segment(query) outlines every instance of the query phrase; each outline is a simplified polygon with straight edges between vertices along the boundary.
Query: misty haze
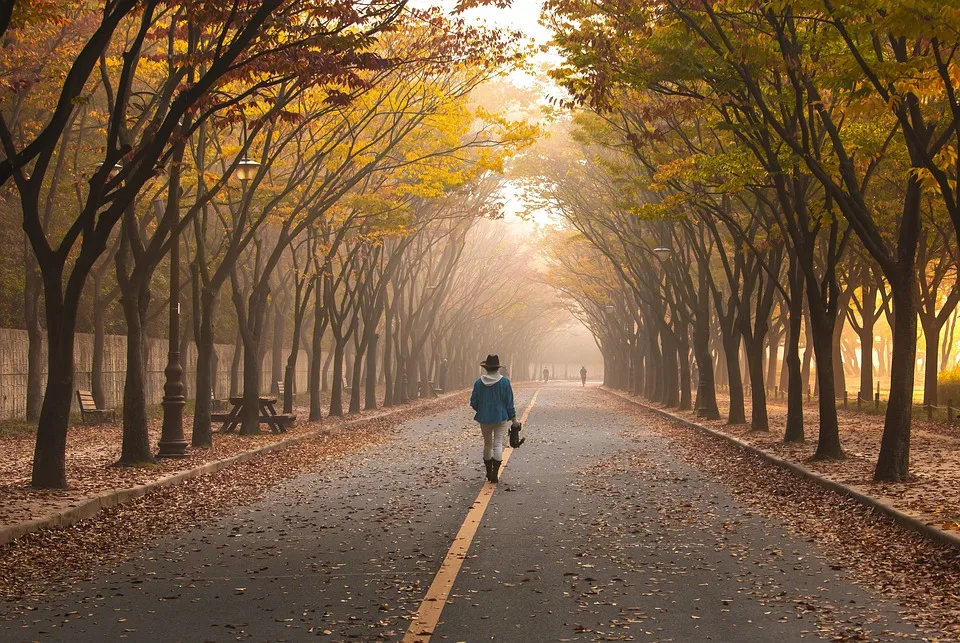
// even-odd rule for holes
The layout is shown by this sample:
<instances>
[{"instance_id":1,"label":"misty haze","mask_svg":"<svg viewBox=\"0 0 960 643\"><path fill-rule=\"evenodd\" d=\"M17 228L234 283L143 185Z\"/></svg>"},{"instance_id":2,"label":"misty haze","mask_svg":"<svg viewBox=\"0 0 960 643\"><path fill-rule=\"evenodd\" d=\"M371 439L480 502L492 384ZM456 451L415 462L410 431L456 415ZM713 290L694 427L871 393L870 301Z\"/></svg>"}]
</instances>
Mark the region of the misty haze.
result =
<instances>
[{"instance_id":1,"label":"misty haze","mask_svg":"<svg viewBox=\"0 0 960 643\"><path fill-rule=\"evenodd\" d=\"M623 641L960 641L960 192L960 11L948 0L832 2L575 2L568 0L112 0L108 1L11 0L0 5L0 227L7 244L0 272L0 639L40 641Z\"/></svg>"}]
</instances>

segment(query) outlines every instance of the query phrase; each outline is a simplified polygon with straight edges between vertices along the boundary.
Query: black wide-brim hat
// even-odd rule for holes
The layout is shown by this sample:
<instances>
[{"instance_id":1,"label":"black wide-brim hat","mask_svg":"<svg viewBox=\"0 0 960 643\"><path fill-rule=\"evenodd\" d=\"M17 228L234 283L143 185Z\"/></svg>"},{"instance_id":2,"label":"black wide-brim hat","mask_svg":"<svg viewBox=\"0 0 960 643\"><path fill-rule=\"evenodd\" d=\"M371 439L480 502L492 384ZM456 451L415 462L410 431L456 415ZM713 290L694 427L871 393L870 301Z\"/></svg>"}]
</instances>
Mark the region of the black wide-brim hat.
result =
<instances>
[{"instance_id":1,"label":"black wide-brim hat","mask_svg":"<svg viewBox=\"0 0 960 643\"><path fill-rule=\"evenodd\" d=\"M494 369L498 369L502 367L498 355L488 355L487 357L480 365L485 368L490 370Z\"/></svg>"}]
</instances>

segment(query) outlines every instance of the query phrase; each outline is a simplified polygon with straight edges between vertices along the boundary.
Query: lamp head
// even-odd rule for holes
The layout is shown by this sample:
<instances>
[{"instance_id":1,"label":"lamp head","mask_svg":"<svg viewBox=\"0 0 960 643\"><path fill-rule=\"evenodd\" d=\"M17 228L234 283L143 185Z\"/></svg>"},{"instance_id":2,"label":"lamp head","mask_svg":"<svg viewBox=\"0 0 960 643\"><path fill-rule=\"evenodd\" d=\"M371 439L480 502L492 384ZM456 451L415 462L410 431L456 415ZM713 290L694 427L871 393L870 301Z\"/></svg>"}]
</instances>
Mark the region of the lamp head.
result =
<instances>
[{"instance_id":1,"label":"lamp head","mask_svg":"<svg viewBox=\"0 0 960 643\"><path fill-rule=\"evenodd\" d=\"M238 179L243 182L251 180L255 178L261 164L247 157L243 157L237 164L235 172Z\"/></svg>"}]
</instances>

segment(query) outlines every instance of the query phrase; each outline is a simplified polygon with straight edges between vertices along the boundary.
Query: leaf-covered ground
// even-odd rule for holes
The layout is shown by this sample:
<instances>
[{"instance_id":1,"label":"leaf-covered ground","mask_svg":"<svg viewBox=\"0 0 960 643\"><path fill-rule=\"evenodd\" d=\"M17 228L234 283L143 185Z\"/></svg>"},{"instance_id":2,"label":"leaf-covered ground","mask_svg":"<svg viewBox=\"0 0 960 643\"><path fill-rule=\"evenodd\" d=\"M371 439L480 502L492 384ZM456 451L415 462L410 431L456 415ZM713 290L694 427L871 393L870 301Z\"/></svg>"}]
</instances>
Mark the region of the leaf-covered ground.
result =
<instances>
[{"instance_id":1,"label":"leaf-covered ground","mask_svg":"<svg viewBox=\"0 0 960 643\"><path fill-rule=\"evenodd\" d=\"M803 488L796 479L699 432L674 427L660 418L599 391L552 385L542 391L525 427L528 443L512 455L447 602L433 640L589 641L593 640L787 642L818 639L893 641L922 639L910 621L922 623L932 639L955 640L949 628L952 569L923 540L837 496ZM0 638L64 641L130 638L173 640L299 640L314 636L332 640L397 640L404 632L481 486L480 438L464 399L453 398L443 413L409 413L406 424L354 427L137 500L67 529L33 534L0 551L8 599L0 617ZM892 601L850 582L852 573ZM939 581L925 572L923 560L944 572ZM911 589L923 591L931 606L922 613L919 598ZM862 545L844 540L851 534L870 534ZM531 392L517 391L521 407Z\"/></svg>"},{"instance_id":2,"label":"leaf-covered ground","mask_svg":"<svg viewBox=\"0 0 960 643\"><path fill-rule=\"evenodd\" d=\"M904 616L924 627L931 642L960 641L960 550L938 544L873 512L851 499L835 494L723 441L675 423L653 419L651 426L670 441L675 456L721 481L739 501L756 506L760 511L781 521L792 533L826 549L837 568L846 572L851 579L904 606ZM941 484L926 484L920 474L917 482L898 485L876 485L867 483L872 472L870 438L879 439L880 429L873 424L880 418L846 413L841 415L842 434L848 458L838 463L803 463L823 474L873 493L882 492L893 504L909 510L911 498L923 498L928 491L946 488ZM816 443L787 447L781 444L784 418L771 409L771 435L750 433L748 427L729 427L720 422L705 423L785 457L801 459L812 455ZM916 471L929 475L942 470L933 455L940 438L924 437L928 430L920 429L918 457L910 459ZM952 497L945 494L927 500L923 506L957 506L956 486ZM836 641L871 640L847 631L838 631ZM646 413L634 405L621 404L637 413ZM958 476L955 468L950 479L956 485ZM808 415L808 434L815 421ZM693 420L692 413L677 413Z\"/></svg>"},{"instance_id":3,"label":"leaf-covered ground","mask_svg":"<svg viewBox=\"0 0 960 643\"><path fill-rule=\"evenodd\" d=\"M960 641L960 556L840 496L824 490L720 440L662 419L597 390L554 390L544 390L527 426L528 442L511 461L471 555L445 615L457 633L451 640L495 627L516 633L511 614L537 614L538 621L521 621L532 631L557 633L541 640L705 640L674 636L680 631L704 632L733 618L744 629L763 624L762 632L789 631L837 641L902 639L905 631L891 622L891 611L922 627L927 641ZM277 562L273 569L241 582L227 581L233 607L250 592L249 610L263 609L251 582L264 591L291 583L290 558L297 550L276 549L296 534L324 591L294 595L292 607L309 606L295 624L319 635L398 637L472 498L461 493L479 484L476 431L465 431L464 399L456 397L428 407L412 405L399 415L345 428L174 487L162 489L67 528L31 534L0 549L0 597L7 599L6 620L67 633L74 627L87 627L95 613L120 628L136 627L113 611L124 604L145 623L171 617L187 600L167 602L170 582L193 596L193 586L155 571L155 562L167 560L172 570L186 554L204 562L192 572L217 587L222 571L205 569L215 558L229 564L235 553L217 547L237 529L258 544L252 559ZM418 563L388 600L374 593L370 612L354 612L373 575ZM458 406L452 424L438 428L436 417L399 428L403 422ZM148 585L159 599L148 615L137 606ZM221 609L214 615L201 610L191 618L235 622ZM291 622L257 624L289 638ZM858 596L849 579L872 591ZM361 492L336 495L341 486Z\"/></svg>"},{"instance_id":4,"label":"leaf-covered ground","mask_svg":"<svg viewBox=\"0 0 960 643\"><path fill-rule=\"evenodd\" d=\"M68 431L66 459L68 490L37 490L29 486L35 441L32 435L6 436L0 440L0 527L42 518L56 512L76 505L85 499L111 489L127 488L147 483L169 475L319 429L334 431L345 423L360 417L371 417L381 412L372 412L338 418L325 417L321 422L310 423L301 419L284 434L272 434L264 424L261 435L242 436L235 432L224 434L217 432L219 425L214 426L213 447L208 449L188 448L186 459L161 459L154 465L133 467L115 466L120 456L122 430L119 423L94 426L74 425ZM151 419L148 426L152 445L158 443L162 423L161 419ZM184 414L184 432L189 442L192 426L192 415ZM299 418L308 417L308 408L301 407L293 409ZM410 408L416 408L432 402L426 400L413 403Z\"/></svg>"},{"instance_id":5,"label":"leaf-covered ground","mask_svg":"<svg viewBox=\"0 0 960 643\"><path fill-rule=\"evenodd\" d=\"M804 406L806 442L802 444L787 444L783 442L786 420L786 402L771 400L768 405L770 428L768 432L752 431L749 425L728 425L725 421L729 401L722 396L719 402L722 420L714 421L697 418L692 411L667 410L675 415L736 437L785 459L798 462L829 479L842 483L887 503L930 524L949 530L960 530L960 433L957 426L914 417L911 439L910 463L912 480L905 483L873 483L873 474L880 446L883 424L883 415L839 409L840 440L846 456L843 460L815 461L810 460L816 450L819 416L816 399ZM749 422L749 399L747 409Z\"/></svg>"},{"instance_id":6,"label":"leaf-covered ground","mask_svg":"<svg viewBox=\"0 0 960 643\"><path fill-rule=\"evenodd\" d=\"M61 529L46 530L26 535L0 548L0 600L33 602L66 589L98 568L126 558L130 552L161 535L204 524L232 507L255 498L280 481L324 467L326 463L394 438L392 430L415 417L464 404L463 400L454 396L445 400L415 402L386 417L373 417L361 424L344 428L342 420L328 432L299 444L232 465L216 473L157 490L128 503L101 511L95 517ZM310 427L305 424L298 430L307 431ZM334 424L325 419L326 426Z\"/></svg>"}]
</instances>

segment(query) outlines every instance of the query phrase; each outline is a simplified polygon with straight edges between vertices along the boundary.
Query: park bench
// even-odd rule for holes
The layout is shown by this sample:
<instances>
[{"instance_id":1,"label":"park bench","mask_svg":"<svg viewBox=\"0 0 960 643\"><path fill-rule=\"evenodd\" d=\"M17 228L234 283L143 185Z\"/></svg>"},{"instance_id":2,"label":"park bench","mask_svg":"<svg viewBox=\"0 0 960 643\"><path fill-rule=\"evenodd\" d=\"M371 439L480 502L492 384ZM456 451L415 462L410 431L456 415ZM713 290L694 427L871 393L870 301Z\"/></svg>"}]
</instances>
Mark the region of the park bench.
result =
<instances>
[{"instance_id":1,"label":"park bench","mask_svg":"<svg viewBox=\"0 0 960 643\"><path fill-rule=\"evenodd\" d=\"M433 381L428 382L428 383L434 395L439 395L443 393L443 389L436 386L435 385Z\"/></svg>"},{"instance_id":2,"label":"park bench","mask_svg":"<svg viewBox=\"0 0 960 643\"><path fill-rule=\"evenodd\" d=\"M296 418L296 415L280 413L273 417L278 418L277 421L285 424L283 426L292 425ZM281 408L283 408L285 397L285 386L283 380L277 380L278 399L278 403Z\"/></svg>"},{"instance_id":3,"label":"park bench","mask_svg":"<svg viewBox=\"0 0 960 643\"><path fill-rule=\"evenodd\" d=\"M100 409L98 408L90 391L85 391L77 390L76 394L78 401L82 420L84 424L100 424L116 421L116 413L114 409Z\"/></svg>"}]
</instances>

